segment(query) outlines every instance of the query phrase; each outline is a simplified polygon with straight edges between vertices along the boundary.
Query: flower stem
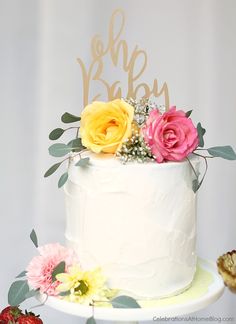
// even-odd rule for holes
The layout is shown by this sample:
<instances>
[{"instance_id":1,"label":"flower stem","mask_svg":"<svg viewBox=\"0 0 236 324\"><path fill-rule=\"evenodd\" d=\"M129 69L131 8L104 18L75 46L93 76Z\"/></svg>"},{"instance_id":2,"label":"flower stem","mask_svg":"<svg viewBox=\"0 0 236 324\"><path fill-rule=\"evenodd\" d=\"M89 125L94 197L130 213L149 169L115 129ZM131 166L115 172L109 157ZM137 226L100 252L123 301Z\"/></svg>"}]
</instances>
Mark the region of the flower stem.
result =
<instances>
[{"instance_id":1,"label":"flower stem","mask_svg":"<svg viewBox=\"0 0 236 324\"><path fill-rule=\"evenodd\" d=\"M205 171L203 176L198 186L198 190L200 188L206 175L208 168L208 166L207 157L201 156L204 158L205 164Z\"/></svg>"},{"instance_id":2,"label":"flower stem","mask_svg":"<svg viewBox=\"0 0 236 324\"><path fill-rule=\"evenodd\" d=\"M197 180L198 178L198 176L195 169L193 165L188 157L185 158L188 160L188 161L191 167L191 168L193 171L196 177Z\"/></svg>"},{"instance_id":3,"label":"flower stem","mask_svg":"<svg viewBox=\"0 0 236 324\"><path fill-rule=\"evenodd\" d=\"M79 135L79 127L77 127L76 136L77 139Z\"/></svg>"},{"instance_id":4,"label":"flower stem","mask_svg":"<svg viewBox=\"0 0 236 324\"><path fill-rule=\"evenodd\" d=\"M214 156L206 156L199 154L194 151L195 152L191 153L197 156L199 156L205 158L214 158Z\"/></svg>"},{"instance_id":5,"label":"flower stem","mask_svg":"<svg viewBox=\"0 0 236 324\"><path fill-rule=\"evenodd\" d=\"M67 130L74 129L79 129L79 127L73 126L66 128L65 131Z\"/></svg>"},{"instance_id":6,"label":"flower stem","mask_svg":"<svg viewBox=\"0 0 236 324\"><path fill-rule=\"evenodd\" d=\"M206 175L208 169L208 165L207 158L214 158L210 156L205 156L198 154L194 152L192 153L195 155L203 158L205 162L205 170L203 176L201 180L198 184L198 186L197 191L200 188ZM187 157L187 159L189 162L192 169L193 170L197 180L198 180L198 177L194 168L190 160Z\"/></svg>"}]
</instances>

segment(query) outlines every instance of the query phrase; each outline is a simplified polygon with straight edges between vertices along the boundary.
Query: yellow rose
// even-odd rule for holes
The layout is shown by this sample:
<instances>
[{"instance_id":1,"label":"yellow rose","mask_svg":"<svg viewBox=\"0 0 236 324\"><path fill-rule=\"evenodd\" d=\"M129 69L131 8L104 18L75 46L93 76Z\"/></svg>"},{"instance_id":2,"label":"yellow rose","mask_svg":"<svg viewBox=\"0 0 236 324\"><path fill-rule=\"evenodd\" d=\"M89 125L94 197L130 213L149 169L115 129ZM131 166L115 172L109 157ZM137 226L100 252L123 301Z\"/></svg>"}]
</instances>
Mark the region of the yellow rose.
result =
<instances>
[{"instance_id":1,"label":"yellow rose","mask_svg":"<svg viewBox=\"0 0 236 324\"><path fill-rule=\"evenodd\" d=\"M132 125L134 114L134 108L124 101L120 99L117 99L106 103L104 102L94 102L83 109L81 116L81 120L80 135L82 139L82 144L89 149L96 153L104 152L105 153L115 153L119 148L124 140L130 137L132 133Z\"/></svg>"}]
</instances>

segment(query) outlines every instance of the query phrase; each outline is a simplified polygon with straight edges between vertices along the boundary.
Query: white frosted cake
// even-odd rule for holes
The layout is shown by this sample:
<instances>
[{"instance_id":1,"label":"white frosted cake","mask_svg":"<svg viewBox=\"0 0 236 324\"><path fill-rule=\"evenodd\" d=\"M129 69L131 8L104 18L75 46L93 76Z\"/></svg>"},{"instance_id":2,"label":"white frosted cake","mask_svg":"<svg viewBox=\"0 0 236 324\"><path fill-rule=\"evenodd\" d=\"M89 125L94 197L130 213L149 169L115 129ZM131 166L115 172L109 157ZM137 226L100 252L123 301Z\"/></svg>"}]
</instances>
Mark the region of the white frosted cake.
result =
<instances>
[{"instance_id":1,"label":"white frosted cake","mask_svg":"<svg viewBox=\"0 0 236 324\"><path fill-rule=\"evenodd\" d=\"M49 147L49 153L56 157L68 156L61 161L51 166L44 176L48 176L55 172L64 161L69 161L68 170L59 177L58 187L64 186L66 206L66 229L65 234L68 247L68 257L76 251L77 265L70 266L67 261L58 266L66 268L55 277L58 281L54 293L68 301L91 305L102 302L125 308L141 307L137 300L162 298L180 293L189 287L193 281L196 269L196 206L197 192L203 182L208 167L207 158L219 157L230 160L236 160L236 154L231 146L217 146L205 149L203 137L206 131L199 122L196 128L190 117L192 111L177 110L175 106L167 108L152 103L149 98L138 100L129 98L125 100L117 99L107 102L94 102L86 106L79 117L65 112L61 119L65 123L81 122L78 126L65 129L58 128L52 131L49 136L52 140L56 140L67 130L76 129L76 137L66 144L56 143ZM200 160L204 162L200 172Z\"/></svg>"},{"instance_id":2,"label":"white frosted cake","mask_svg":"<svg viewBox=\"0 0 236 324\"><path fill-rule=\"evenodd\" d=\"M195 249L196 235L196 194L192 191L193 172L188 161L180 162L157 163L153 162L143 163L131 162L123 165L114 155L89 153L90 161L88 166L84 167L75 166L79 158L71 158L69 166L69 177L65 187L67 224L65 233L67 242L77 252L82 268L91 269L100 266L107 278L110 288L118 289L132 296L140 298L157 298L179 293L190 285L194 277L196 266L196 253ZM198 158L192 158L191 161L197 171L198 168Z\"/></svg>"}]
</instances>

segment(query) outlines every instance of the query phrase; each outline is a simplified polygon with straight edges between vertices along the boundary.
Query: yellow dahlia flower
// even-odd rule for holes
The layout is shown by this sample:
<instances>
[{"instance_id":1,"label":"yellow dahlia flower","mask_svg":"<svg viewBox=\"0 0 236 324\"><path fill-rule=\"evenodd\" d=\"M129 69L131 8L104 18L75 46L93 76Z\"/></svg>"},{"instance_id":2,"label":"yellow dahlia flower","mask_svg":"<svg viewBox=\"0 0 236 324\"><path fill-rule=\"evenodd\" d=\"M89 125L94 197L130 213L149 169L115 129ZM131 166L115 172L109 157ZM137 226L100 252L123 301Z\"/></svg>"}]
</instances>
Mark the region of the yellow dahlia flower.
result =
<instances>
[{"instance_id":1,"label":"yellow dahlia flower","mask_svg":"<svg viewBox=\"0 0 236 324\"><path fill-rule=\"evenodd\" d=\"M60 283L57 288L57 291L62 292L69 292L64 298L69 301L88 305L94 300L98 300L106 296L105 295L106 290L105 281L106 281L102 273L100 268L96 268L95 270L87 271L82 271L80 267L77 265L69 268L67 273L62 273L57 275L56 278Z\"/></svg>"},{"instance_id":2,"label":"yellow dahlia flower","mask_svg":"<svg viewBox=\"0 0 236 324\"><path fill-rule=\"evenodd\" d=\"M104 152L105 153L115 153L119 148L124 140L130 137L132 133L132 125L134 114L134 108L124 101L120 99L117 99L106 103L104 102L94 102L83 109L81 116L81 120L80 135L82 139L82 144L89 149L96 153Z\"/></svg>"}]
</instances>

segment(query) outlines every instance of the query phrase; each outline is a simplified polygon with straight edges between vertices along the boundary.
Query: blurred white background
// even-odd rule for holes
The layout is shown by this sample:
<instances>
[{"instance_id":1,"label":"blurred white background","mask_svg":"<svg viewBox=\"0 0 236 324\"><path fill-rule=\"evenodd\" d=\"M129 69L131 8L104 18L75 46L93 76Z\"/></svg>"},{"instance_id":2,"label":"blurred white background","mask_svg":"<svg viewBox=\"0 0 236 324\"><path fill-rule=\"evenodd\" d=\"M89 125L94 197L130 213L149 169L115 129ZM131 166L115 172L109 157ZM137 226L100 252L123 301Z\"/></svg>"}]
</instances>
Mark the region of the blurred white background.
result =
<instances>
[{"instance_id":1,"label":"blurred white background","mask_svg":"<svg viewBox=\"0 0 236 324\"><path fill-rule=\"evenodd\" d=\"M1 116L0 136L2 148L1 155L1 220L0 253L1 270L0 283L0 303L2 309L7 303L7 291L15 275L23 270L35 252L29 240L29 234L32 228L36 229L41 244L58 241L63 242L64 221L65 217L63 195L63 191L57 189L58 174L45 180L43 176L45 170L55 161L48 156L47 149L49 145L48 134L53 128L60 127L59 117L66 111L76 114L80 113L82 106L82 87L81 72L76 58L81 57L88 66L91 62L90 51L90 42L95 33L100 33L102 38L106 43L109 20L112 13L116 8L123 8L126 15L126 25L122 37L128 41L130 51L138 44L139 48L146 50L148 55L148 66L141 80L149 84L156 77L162 85L166 80L170 95L170 103L187 110L194 109L192 117L195 122L201 121L207 130L206 139L206 146L230 144L236 148L236 61L236 4L235 0L128 0L59 0L20 0L0 0L0 101ZM215 158L210 164L209 172L199 193L198 224L198 254L202 257L213 260L223 253L236 248L236 206L235 202L236 172L236 163ZM236 316L236 296L226 291L223 297L213 305L195 315L200 316L228 317ZM44 307L37 310L47 324L84 323L83 320ZM105 79L112 80L112 71L106 69L104 73ZM126 77L118 75L124 82ZM94 83L93 92L97 90Z\"/></svg>"}]
</instances>

